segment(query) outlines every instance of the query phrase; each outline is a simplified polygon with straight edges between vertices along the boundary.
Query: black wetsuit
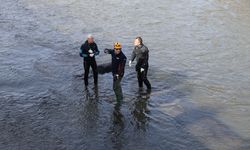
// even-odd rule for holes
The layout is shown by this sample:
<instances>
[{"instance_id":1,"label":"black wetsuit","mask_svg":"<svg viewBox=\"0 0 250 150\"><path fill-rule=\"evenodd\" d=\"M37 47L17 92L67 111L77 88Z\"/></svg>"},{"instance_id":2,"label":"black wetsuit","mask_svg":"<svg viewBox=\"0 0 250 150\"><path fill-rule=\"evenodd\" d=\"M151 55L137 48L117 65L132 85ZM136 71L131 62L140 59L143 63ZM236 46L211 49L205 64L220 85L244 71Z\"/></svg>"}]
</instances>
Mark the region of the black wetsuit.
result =
<instances>
[{"instance_id":1,"label":"black wetsuit","mask_svg":"<svg viewBox=\"0 0 250 150\"><path fill-rule=\"evenodd\" d=\"M84 59L83 63L85 72L84 73L84 80L86 87L88 84L88 80L89 70L91 66L93 72L94 82L96 85L98 82L98 77L97 66L95 58L96 55L99 55L99 51L96 43L88 43L88 41L87 41L83 44L82 45L80 49L81 53L80 51L80 56L84 58ZM90 56L91 54L95 56L92 57ZM92 50L92 54L91 52L90 50Z\"/></svg>"},{"instance_id":2,"label":"black wetsuit","mask_svg":"<svg viewBox=\"0 0 250 150\"><path fill-rule=\"evenodd\" d=\"M121 85L120 83L124 75L125 70L126 60L127 59L125 55L124 55L122 51L117 55L115 53L113 49L105 49L105 53L111 54L112 58L112 66L113 82L113 89L116 95L117 99L117 100L121 100L123 97Z\"/></svg>"},{"instance_id":3,"label":"black wetsuit","mask_svg":"<svg viewBox=\"0 0 250 150\"><path fill-rule=\"evenodd\" d=\"M143 45L135 46L135 47L132 53L131 57L131 61L134 61L135 57L137 61L136 68L138 81L139 87L143 87L143 83L148 87L146 88L151 89L151 85L147 77L148 68L149 68L148 62L149 56L149 52L148 48L145 45L141 44ZM143 70L145 71L141 71L141 68L145 69Z\"/></svg>"}]
</instances>

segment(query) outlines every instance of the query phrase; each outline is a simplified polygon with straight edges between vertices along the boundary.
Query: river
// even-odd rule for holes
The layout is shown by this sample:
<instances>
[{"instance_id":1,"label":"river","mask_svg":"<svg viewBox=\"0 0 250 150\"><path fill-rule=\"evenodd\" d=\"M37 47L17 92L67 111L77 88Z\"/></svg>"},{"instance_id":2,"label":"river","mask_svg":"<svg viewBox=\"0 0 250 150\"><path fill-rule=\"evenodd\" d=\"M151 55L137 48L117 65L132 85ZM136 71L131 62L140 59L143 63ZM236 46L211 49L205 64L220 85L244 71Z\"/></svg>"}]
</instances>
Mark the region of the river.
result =
<instances>
[{"instance_id":1,"label":"river","mask_svg":"<svg viewBox=\"0 0 250 150\"><path fill-rule=\"evenodd\" d=\"M43 150L47 149L78 150L126 149L163 150L170 149L177 150L187 149L194 150L198 149L227 150L250 149L250 19L250 0L167 0L163 1L159 0L150 1L134 0L121 1L112 0L2 0L0 7L0 114L0 150ZM150 50L150 65L148 77L152 85L152 93L138 91L136 75L133 67L126 66L126 72L122 82L124 98L121 104L117 104L112 87L112 74L108 73L99 75L99 86L94 88L92 74L90 78L90 85L86 90L83 81L83 70L82 59L79 55L79 47L85 40L88 33L93 34L101 52L96 59L99 65L111 62L110 56L103 53L103 48L112 48L113 42L118 41L122 43L124 52L129 58L133 48L133 39L137 36L142 36L145 44Z\"/></svg>"}]
</instances>

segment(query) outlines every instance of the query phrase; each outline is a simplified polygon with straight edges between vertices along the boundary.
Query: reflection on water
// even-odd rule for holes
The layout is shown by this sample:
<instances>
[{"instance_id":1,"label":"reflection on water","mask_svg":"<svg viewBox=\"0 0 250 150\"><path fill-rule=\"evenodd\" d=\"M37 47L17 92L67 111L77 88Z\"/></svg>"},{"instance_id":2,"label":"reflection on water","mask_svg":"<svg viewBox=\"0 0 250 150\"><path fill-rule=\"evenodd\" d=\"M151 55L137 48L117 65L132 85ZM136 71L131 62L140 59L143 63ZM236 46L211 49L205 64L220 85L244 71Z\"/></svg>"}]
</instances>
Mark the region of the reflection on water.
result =
<instances>
[{"instance_id":1,"label":"reflection on water","mask_svg":"<svg viewBox=\"0 0 250 150\"><path fill-rule=\"evenodd\" d=\"M149 116L148 118L147 114L150 113L150 109L149 111L147 104L148 106L148 101L150 97L151 91L147 91L146 93L143 93L141 90L138 92L139 94L137 98L134 102L134 108L131 113L132 113L135 124L135 126L139 129L146 130L146 126L148 121L149 121Z\"/></svg>"},{"instance_id":2,"label":"reflection on water","mask_svg":"<svg viewBox=\"0 0 250 150\"><path fill-rule=\"evenodd\" d=\"M112 148L117 149L124 149L126 145L125 146L126 138L126 127L125 122L127 121L123 114L122 113L121 109L123 101L117 101L114 106L114 108L112 116L112 122L113 124L109 132L111 139L113 145ZM150 95L150 91L149 93L143 93L144 95L139 94L136 101L134 102L133 107L135 108L132 108L131 113L133 117L133 121L129 122L137 129L135 130L141 130L146 131L146 126L148 120L149 122L149 117L146 115L149 111L147 107L147 101Z\"/></svg>"},{"instance_id":3,"label":"reflection on water","mask_svg":"<svg viewBox=\"0 0 250 150\"><path fill-rule=\"evenodd\" d=\"M114 149L123 149L124 146L123 145L124 131L125 133L124 128L125 128L124 121L125 121L124 118L123 113L122 115L120 108L121 110L121 102L117 102L114 107L112 119L113 124L112 125L111 129L110 129L109 133L111 137L112 144Z\"/></svg>"}]
</instances>

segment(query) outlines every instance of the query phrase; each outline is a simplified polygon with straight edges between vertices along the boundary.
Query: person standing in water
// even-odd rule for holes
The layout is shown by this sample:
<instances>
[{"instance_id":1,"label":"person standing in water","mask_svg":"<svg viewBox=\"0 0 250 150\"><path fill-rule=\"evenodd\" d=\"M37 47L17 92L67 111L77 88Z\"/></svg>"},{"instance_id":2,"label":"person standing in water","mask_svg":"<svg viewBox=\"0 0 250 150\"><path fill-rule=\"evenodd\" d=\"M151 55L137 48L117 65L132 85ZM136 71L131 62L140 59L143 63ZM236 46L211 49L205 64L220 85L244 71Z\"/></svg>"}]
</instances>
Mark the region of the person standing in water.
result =
<instances>
[{"instance_id":1,"label":"person standing in water","mask_svg":"<svg viewBox=\"0 0 250 150\"><path fill-rule=\"evenodd\" d=\"M84 80L85 86L88 86L88 79L90 66L92 68L94 80L94 84L97 85L98 83L98 79L97 64L95 58L95 56L99 55L99 51L97 45L94 41L94 38L90 33L87 37L87 39L84 44L81 45L80 52L80 56L83 57L84 75Z\"/></svg>"},{"instance_id":2,"label":"person standing in water","mask_svg":"<svg viewBox=\"0 0 250 150\"><path fill-rule=\"evenodd\" d=\"M119 42L115 42L117 43L114 43L114 49L107 49L107 48L103 51L106 53L111 54L112 58L112 65L113 83L113 89L116 95L117 100L119 101L123 99L123 95L121 85L121 81L124 75L126 62L127 58L126 57L122 51L122 47L120 43Z\"/></svg>"},{"instance_id":3,"label":"person standing in water","mask_svg":"<svg viewBox=\"0 0 250 150\"><path fill-rule=\"evenodd\" d=\"M135 46L130 59L129 64L130 68L132 65L133 60L134 62L135 57L137 62L135 69L136 67L137 76L138 80L138 84L141 89L143 86L143 82L146 85L148 90L151 90L151 85L147 77L148 70L149 66L148 62L149 56L149 51L147 47L143 44L143 41L141 37L136 37L134 41L134 46Z\"/></svg>"}]
</instances>

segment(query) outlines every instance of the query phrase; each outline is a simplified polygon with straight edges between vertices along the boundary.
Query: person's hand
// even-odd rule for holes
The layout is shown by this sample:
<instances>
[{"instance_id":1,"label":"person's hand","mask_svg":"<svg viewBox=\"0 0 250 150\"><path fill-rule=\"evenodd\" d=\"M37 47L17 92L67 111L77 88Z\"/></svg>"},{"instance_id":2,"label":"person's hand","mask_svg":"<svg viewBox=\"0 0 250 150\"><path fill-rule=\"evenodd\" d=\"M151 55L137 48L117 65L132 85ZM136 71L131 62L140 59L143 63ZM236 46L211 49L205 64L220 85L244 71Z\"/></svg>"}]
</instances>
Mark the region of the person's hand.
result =
<instances>
[{"instance_id":1,"label":"person's hand","mask_svg":"<svg viewBox=\"0 0 250 150\"><path fill-rule=\"evenodd\" d=\"M140 70L142 73L145 69L144 68L140 68Z\"/></svg>"},{"instance_id":2,"label":"person's hand","mask_svg":"<svg viewBox=\"0 0 250 150\"><path fill-rule=\"evenodd\" d=\"M108 53L108 49L106 47L104 50L104 53Z\"/></svg>"},{"instance_id":3,"label":"person's hand","mask_svg":"<svg viewBox=\"0 0 250 150\"><path fill-rule=\"evenodd\" d=\"M132 65L132 61L130 59L129 63L129 67L133 66Z\"/></svg>"},{"instance_id":4,"label":"person's hand","mask_svg":"<svg viewBox=\"0 0 250 150\"><path fill-rule=\"evenodd\" d=\"M89 54L90 57L93 57L95 55L93 54Z\"/></svg>"},{"instance_id":5,"label":"person's hand","mask_svg":"<svg viewBox=\"0 0 250 150\"><path fill-rule=\"evenodd\" d=\"M88 52L91 54L93 53L93 50L90 49Z\"/></svg>"},{"instance_id":6,"label":"person's hand","mask_svg":"<svg viewBox=\"0 0 250 150\"><path fill-rule=\"evenodd\" d=\"M118 80L119 79L119 75L117 74L115 74L115 80Z\"/></svg>"}]
</instances>

